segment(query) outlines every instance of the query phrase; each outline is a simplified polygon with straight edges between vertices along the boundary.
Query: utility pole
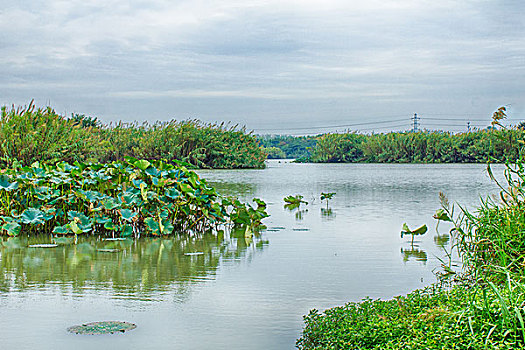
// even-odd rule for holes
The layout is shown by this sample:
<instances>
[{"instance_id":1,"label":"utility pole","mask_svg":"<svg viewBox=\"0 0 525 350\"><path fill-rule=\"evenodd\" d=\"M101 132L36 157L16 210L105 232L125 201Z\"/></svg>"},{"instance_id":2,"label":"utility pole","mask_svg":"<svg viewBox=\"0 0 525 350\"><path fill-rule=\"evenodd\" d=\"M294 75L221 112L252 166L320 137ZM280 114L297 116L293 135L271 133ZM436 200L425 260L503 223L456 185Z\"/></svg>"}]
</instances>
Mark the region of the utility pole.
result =
<instances>
[{"instance_id":1,"label":"utility pole","mask_svg":"<svg viewBox=\"0 0 525 350\"><path fill-rule=\"evenodd\" d=\"M413 132L417 132L419 131L418 128L419 125L418 120L422 119L418 117L417 114L418 113L415 113L413 118L411 118L413 121Z\"/></svg>"},{"instance_id":2,"label":"utility pole","mask_svg":"<svg viewBox=\"0 0 525 350\"><path fill-rule=\"evenodd\" d=\"M471 131L470 122L469 120L467 123L467 132L470 132Z\"/></svg>"}]
</instances>

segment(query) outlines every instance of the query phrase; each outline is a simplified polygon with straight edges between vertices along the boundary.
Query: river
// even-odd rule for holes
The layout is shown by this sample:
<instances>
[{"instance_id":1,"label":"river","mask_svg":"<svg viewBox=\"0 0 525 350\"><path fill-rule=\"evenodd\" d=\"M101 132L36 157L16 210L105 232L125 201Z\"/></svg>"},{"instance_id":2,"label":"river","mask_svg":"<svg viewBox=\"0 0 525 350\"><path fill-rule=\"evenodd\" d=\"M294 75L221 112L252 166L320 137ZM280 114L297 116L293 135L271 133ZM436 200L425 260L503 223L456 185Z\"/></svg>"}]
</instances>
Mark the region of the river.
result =
<instances>
[{"instance_id":1,"label":"river","mask_svg":"<svg viewBox=\"0 0 525 350\"><path fill-rule=\"evenodd\" d=\"M79 239L76 245L64 245L54 248L27 248L30 243L49 243L49 237L3 239L0 246L0 333L4 349L293 349L302 327L302 316L314 308L320 310L368 297L387 299L433 283L445 249L451 249L446 235L447 225L440 225L440 236L436 232L432 215L440 207L438 193L443 191L450 200L472 208L479 204L479 197L498 192L482 164L297 164L274 160L264 170L198 170L199 174L224 193L248 200L257 197L267 201L270 217L264 220L268 229L248 240L237 232L218 237L210 235L169 238L142 238L136 241L105 241L99 238ZM138 325L136 329L124 334L97 336L81 336L67 333L66 328L73 325L102 320L130 321ZM426 223L430 229L425 236L417 237L412 247L409 237L400 238L400 230L405 221L412 229ZM293 210L284 209L283 196L300 194L310 203ZM336 192L328 204L319 200L320 192ZM495 166L495 173L501 173L503 166Z\"/></svg>"}]
</instances>

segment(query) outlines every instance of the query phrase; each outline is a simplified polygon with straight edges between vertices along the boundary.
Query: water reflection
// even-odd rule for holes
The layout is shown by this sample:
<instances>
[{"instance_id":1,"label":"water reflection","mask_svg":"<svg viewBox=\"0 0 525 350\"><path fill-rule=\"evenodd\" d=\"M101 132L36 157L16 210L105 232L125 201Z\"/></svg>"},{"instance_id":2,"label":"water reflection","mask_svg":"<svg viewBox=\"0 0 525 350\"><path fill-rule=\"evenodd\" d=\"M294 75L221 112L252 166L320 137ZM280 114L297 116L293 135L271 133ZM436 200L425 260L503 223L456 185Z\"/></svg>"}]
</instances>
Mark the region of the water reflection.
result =
<instances>
[{"instance_id":1,"label":"water reflection","mask_svg":"<svg viewBox=\"0 0 525 350\"><path fill-rule=\"evenodd\" d=\"M51 237L45 236L26 238L1 238L0 243L0 294L42 288L51 284L66 285L80 291L87 287L97 289L111 289L117 295L137 295L148 297L161 290L187 290L184 286L214 278L215 273L222 262L247 260L269 243L258 234L245 238L244 230L227 233L195 235L185 235L167 238L149 238L117 240L105 240L98 237L79 237L75 245L73 241L60 240L55 248L31 248L30 245L54 243Z\"/></svg>"},{"instance_id":2,"label":"water reflection","mask_svg":"<svg viewBox=\"0 0 525 350\"><path fill-rule=\"evenodd\" d=\"M321 218L328 220L334 220L336 215L335 216L335 212L330 208L320 208Z\"/></svg>"},{"instance_id":3,"label":"water reflection","mask_svg":"<svg viewBox=\"0 0 525 350\"><path fill-rule=\"evenodd\" d=\"M401 248L401 252L403 256L403 262L407 262L412 259L423 262L423 264L426 264L427 258L427 253L423 250L413 246L411 246L410 249L405 249Z\"/></svg>"},{"instance_id":4,"label":"water reflection","mask_svg":"<svg viewBox=\"0 0 525 350\"><path fill-rule=\"evenodd\" d=\"M445 234L441 235L437 234L439 235L434 236L434 243L443 250L445 250L446 246L448 245L450 240L450 236L449 234Z\"/></svg>"},{"instance_id":5,"label":"water reflection","mask_svg":"<svg viewBox=\"0 0 525 350\"><path fill-rule=\"evenodd\" d=\"M305 217L308 212L308 209L301 209L301 203L288 203L284 205L285 209L295 214L295 217L296 221L302 221Z\"/></svg>"}]
</instances>

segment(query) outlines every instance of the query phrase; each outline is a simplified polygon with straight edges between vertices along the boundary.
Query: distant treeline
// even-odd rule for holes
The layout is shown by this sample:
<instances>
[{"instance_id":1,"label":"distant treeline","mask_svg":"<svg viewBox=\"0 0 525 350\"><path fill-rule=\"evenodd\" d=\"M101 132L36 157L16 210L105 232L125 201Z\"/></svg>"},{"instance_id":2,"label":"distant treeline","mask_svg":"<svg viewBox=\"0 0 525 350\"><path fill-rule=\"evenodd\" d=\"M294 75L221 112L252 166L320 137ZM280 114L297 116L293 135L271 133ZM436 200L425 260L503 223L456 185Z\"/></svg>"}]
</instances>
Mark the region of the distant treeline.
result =
<instances>
[{"instance_id":1,"label":"distant treeline","mask_svg":"<svg viewBox=\"0 0 525 350\"><path fill-rule=\"evenodd\" d=\"M306 160L310 159L310 153L316 144L318 136L299 136L277 135L258 135L257 138L268 154L268 159L291 159Z\"/></svg>"},{"instance_id":2,"label":"distant treeline","mask_svg":"<svg viewBox=\"0 0 525 350\"><path fill-rule=\"evenodd\" d=\"M126 155L141 159L163 159L169 161L182 161L201 168L263 168L266 153L259 145L255 137L241 128L219 124L205 124L197 120L158 122L153 124L119 123L109 125L105 125L92 118L81 115L75 115L69 118L59 115L51 108L37 108L32 104L25 108L2 108L0 123L0 167L6 167L16 161L26 166L36 161L65 161L71 163L77 160L81 161L106 162L123 159Z\"/></svg>"},{"instance_id":3,"label":"distant treeline","mask_svg":"<svg viewBox=\"0 0 525 350\"><path fill-rule=\"evenodd\" d=\"M501 129L489 128L489 129L457 134L446 132L431 131L376 134L369 135L356 133L326 134L315 136L300 137L286 136L258 136L259 140L269 154L269 158L295 158L300 162L329 163L372 162L383 163L472 163L485 162L491 158L495 158L499 160L514 159L518 156L519 145L525 138L523 129Z\"/></svg>"},{"instance_id":4,"label":"distant treeline","mask_svg":"<svg viewBox=\"0 0 525 350\"><path fill-rule=\"evenodd\" d=\"M502 161L507 159L516 160L519 155L519 144L524 141L524 131L520 129L488 129L478 131L456 134L445 132L410 132L364 135L355 133L333 134L326 134L319 137L309 160L316 163L335 162L368 162L391 163L473 163L484 162L494 158Z\"/></svg>"}]
</instances>

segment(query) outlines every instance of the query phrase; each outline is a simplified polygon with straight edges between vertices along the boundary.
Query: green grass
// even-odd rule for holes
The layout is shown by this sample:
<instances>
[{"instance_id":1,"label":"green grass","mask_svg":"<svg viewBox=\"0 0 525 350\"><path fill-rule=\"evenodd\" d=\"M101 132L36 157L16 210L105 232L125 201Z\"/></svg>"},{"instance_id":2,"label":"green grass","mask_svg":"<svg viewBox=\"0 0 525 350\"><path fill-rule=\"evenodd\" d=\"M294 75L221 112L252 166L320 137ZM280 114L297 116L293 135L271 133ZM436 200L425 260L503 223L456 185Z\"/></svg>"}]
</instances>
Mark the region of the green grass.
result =
<instances>
[{"instance_id":1,"label":"green grass","mask_svg":"<svg viewBox=\"0 0 525 350\"><path fill-rule=\"evenodd\" d=\"M140 125L135 123L128 124L120 122L108 125L101 124L92 118L76 115L69 119L59 115L50 108L37 108L32 103L28 107L7 109L3 106L0 119L0 167L7 167L17 163L27 166L36 161L65 162L71 163L75 161L108 163L129 156L140 159L154 160L181 161L196 167L205 168L263 168L267 153L260 147L255 137L242 128L220 124L206 124L195 120L160 122L152 124L145 123Z\"/></svg>"},{"instance_id":2,"label":"green grass","mask_svg":"<svg viewBox=\"0 0 525 350\"><path fill-rule=\"evenodd\" d=\"M523 328L517 315L523 316L523 283L518 286L514 285L511 293L508 288L497 289L465 286L456 286L450 290L445 290L435 287L415 291L405 296L386 301L366 299L358 303L350 303L321 312L313 310L305 318L306 327L297 343L298 349L464 349L519 349L523 347ZM511 309L510 305L518 305L522 308ZM516 288L520 289L519 297Z\"/></svg>"}]
</instances>

